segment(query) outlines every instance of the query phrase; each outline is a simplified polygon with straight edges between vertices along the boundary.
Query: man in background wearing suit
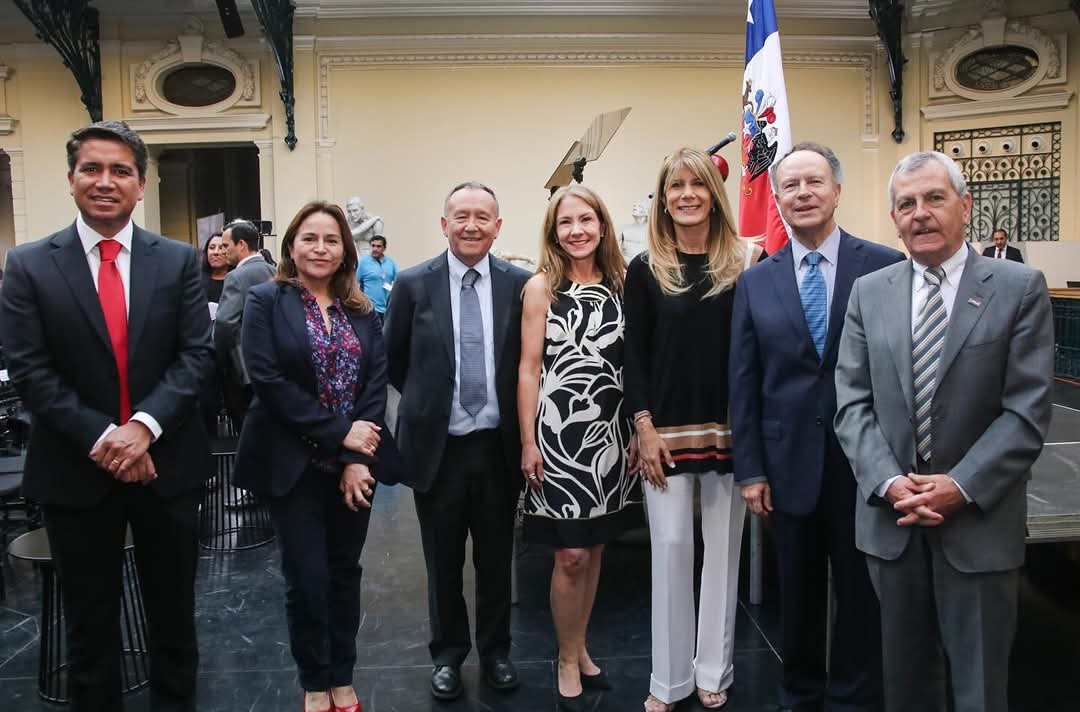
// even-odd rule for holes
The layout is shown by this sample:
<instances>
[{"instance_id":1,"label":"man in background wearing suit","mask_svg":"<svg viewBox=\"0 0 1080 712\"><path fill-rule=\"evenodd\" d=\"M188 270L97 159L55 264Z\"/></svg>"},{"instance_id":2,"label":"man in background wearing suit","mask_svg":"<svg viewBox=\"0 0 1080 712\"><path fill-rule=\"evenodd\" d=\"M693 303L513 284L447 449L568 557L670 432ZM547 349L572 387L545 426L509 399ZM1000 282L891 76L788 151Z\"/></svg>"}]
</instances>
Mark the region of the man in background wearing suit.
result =
<instances>
[{"instance_id":1,"label":"man in background wearing suit","mask_svg":"<svg viewBox=\"0 0 1080 712\"><path fill-rule=\"evenodd\" d=\"M225 277L213 331L214 344L224 377L224 393L227 411L238 434L242 428L244 417L254 395L242 357L240 338L243 312L248 290L252 287L272 279L276 271L260 254L261 236L257 227L248 220L236 220L225 226L222 235L228 262L233 269Z\"/></svg>"},{"instance_id":2,"label":"man in background wearing suit","mask_svg":"<svg viewBox=\"0 0 1080 712\"><path fill-rule=\"evenodd\" d=\"M73 710L111 712L122 710L120 608L124 535L130 525L148 625L153 710L194 710L197 651L194 621L194 581L197 558L197 511L202 483L211 471L207 437L195 405L202 378L211 365L210 325L195 249L134 226L130 216L144 192L147 157L146 145L126 124L106 120L74 132L67 145L70 190L79 212L74 224L45 238L10 250L0 310L0 324L10 375L34 421L24 474L24 493L42 503L52 557L62 584L67 628L70 696Z\"/></svg>"},{"instance_id":3,"label":"man in background wearing suit","mask_svg":"<svg viewBox=\"0 0 1080 712\"><path fill-rule=\"evenodd\" d=\"M441 225L450 245L448 251L398 275L386 314L385 335L389 380L401 392L396 437L404 462L401 480L413 488L427 571L433 671L430 690L437 699L453 699L462 693L460 668L471 647L468 616L462 590L466 537L471 533L476 581L476 639L484 681L497 690L513 689L518 683L516 669L509 659L511 572L514 516L519 489L520 440L516 408L517 369L520 352L521 293L530 274L488 254L502 225L494 191L475 181L454 186L445 200Z\"/></svg>"},{"instance_id":4,"label":"man in background wearing suit","mask_svg":"<svg viewBox=\"0 0 1080 712\"><path fill-rule=\"evenodd\" d=\"M855 278L904 259L901 252L851 236L837 225L834 214L840 198L842 177L839 159L828 147L809 142L797 144L772 170L774 195L793 238L782 250L739 277L732 321L730 388L736 478L751 512L770 518L777 551L783 626L783 677L780 694L782 708L804 712L829 710L875 710L881 707L881 667L878 607L863 557L855 547L855 480L831 426L836 406L833 374L847 300ZM831 561L837 603L830 659L826 666L828 566Z\"/></svg>"},{"instance_id":5,"label":"man in background wearing suit","mask_svg":"<svg viewBox=\"0 0 1080 712\"><path fill-rule=\"evenodd\" d=\"M836 375L838 407L835 430L858 479L856 534L881 605L886 710L946 710L946 658L955 712L1002 712L1007 710L1008 664L1017 621L1018 573L1025 554L1026 486L1032 464L1041 452L1050 417L1054 351L1051 311L1044 275L1012 261L982 259L964 243L972 200L961 171L951 159L939 152L920 152L901 159L888 183L892 219L912 259L859 279L853 287L840 346Z\"/></svg>"},{"instance_id":6,"label":"man in background wearing suit","mask_svg":"<svg viewBox=\"0 0 1080 712\"><path fill-rule=\"evenodd\" d=\"M983 252L983 256L990 257L996 259L1006 259L1021 263L1025 262L1024 261L1019 249L1008 245L1008 233L1003 229L995 229L992 234L992 245L987 247Z\"/></svg>"}]
</instances>

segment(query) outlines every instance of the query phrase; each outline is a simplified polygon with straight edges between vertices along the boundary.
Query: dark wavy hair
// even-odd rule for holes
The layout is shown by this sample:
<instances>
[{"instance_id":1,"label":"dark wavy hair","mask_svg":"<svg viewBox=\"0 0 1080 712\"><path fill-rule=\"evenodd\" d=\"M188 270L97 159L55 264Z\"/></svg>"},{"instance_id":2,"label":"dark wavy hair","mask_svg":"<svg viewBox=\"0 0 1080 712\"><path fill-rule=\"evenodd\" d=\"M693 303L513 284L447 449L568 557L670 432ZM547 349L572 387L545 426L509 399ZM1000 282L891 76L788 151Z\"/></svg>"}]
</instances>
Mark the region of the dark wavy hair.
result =
<instances>
[{"instance_id":1,"label":"dark wavy hair","mask_svg":"<svg viewBox=\"0 0 1080 712\"><path fill-rule=\"evenodd\" d=\"M300 227L307 218L316 213L325 213L337 222L344 249L343 262L330 280L330 294L339 299L347 309L362 314L369 314L373 308L370 299L360 290L356 276L358 261L358 255L348 222L341 208L335 204L325 201L312 201L303 206L294 217L286 230L282 240L280 258L275 279L278 283L290 283L298 278L298 271L290 253Z\"/></svg>"}]
</instances>

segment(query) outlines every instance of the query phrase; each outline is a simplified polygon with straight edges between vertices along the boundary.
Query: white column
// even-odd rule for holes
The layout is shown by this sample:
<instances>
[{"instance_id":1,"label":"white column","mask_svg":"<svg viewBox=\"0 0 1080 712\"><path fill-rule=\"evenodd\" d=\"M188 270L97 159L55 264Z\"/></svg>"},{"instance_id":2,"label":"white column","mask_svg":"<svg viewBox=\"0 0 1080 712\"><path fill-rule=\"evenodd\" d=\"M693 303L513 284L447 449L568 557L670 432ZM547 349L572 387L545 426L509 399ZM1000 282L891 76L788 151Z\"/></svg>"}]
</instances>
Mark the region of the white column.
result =
<instances>
[{"instance_id":1,"label":"white column","mask_svg":"<svg viewBox=\"0 0 1080 712\"><path fill-rule=\"evenodd\" d=\"M16 245L28 241L27 229L26 184L25 178L23 149L5 148L4 152L9 156L10 162L12 197L13 201L14 236Z\"/></svg>"},{"instance_id":2,"label":"white column","mask_svg":"<svg viewBox=\"0 0 1080 712\"><path fill-rule=\"evenodd\" d=\"M284 231L285 225L279 225L276 218L275 205L274 139L257 139L253 141L258 151L259 167L260 219L274 221L274 235L279 235ZM265 246L272 254L277 255L277 236L265 238Z\"/></svg>"},{"instance_id":3,"label":"white column","mask_svg":"<svg viewBox=\"0 0 1080 712\"><path fill-rule=\"evenodd\" d=\"M334 201L333 182L333 150L337 141L333 139L321 139L317 141L316 159L317 197L323 200Z\"/></svg>"},{"instance_id":4,"label":"white column","mask_svg":"<svg viewBox=\"0 0 1080 712\"><path fill-rule=\"evenodd\" d=\"M150 232L161 233L160 185L159 164L160 148L151 146L147 148L149 152L146 173L146 180L143 199L137 206L133 217L135 222Z\"/></svg>"}]
</instances>

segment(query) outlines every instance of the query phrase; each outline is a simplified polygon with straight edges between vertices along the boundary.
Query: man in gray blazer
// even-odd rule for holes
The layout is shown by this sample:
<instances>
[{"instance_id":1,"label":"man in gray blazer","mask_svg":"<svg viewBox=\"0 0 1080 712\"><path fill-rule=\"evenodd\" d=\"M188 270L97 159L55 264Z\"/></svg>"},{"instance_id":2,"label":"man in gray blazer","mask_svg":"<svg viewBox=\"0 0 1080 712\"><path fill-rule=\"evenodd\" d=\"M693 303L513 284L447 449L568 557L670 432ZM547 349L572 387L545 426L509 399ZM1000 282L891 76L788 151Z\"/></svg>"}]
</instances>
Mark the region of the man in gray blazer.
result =
<instances>
[{"instance_id":1,"label":"man in gray blazer","mask_svg":"<svg viewBox=\"0 0 1080 712\"><path fill-rule=\"evenodd\" d=\"M228 273L224 282L214 325L214 344L224 377L224 392L226 408L237 432L242 429L244 416L252 398L251 386L241 354L240 337L243 312L248 290L252 287L272 279L276 271L260 254L261 234L252 221L236 220L225 226L222 235L229 264L233 269Z\"/></svg>"},{"instance_id":2,"label":"man in gray blazer","mask_svg":"<svg viewBox=\"0 0 1080 712\"><path fill-rule=\"evenodd\" d=\"M1026 486L1032 464L1042 449L1050 417L1053 353L1051 310L1044 275L1012 261L983 259L967 246L963 235L971 214L971 196L956 164L942 153L922 152L902 158L889 181L891 216L912 259L858 279L851 293L836 369L837 401L836 432L857 479L856 544L864 552L881 607L886 708L897 712L946 710L946 657L956 712L1007 711L1007 672L1017 618L1018 574L1025 552Z\"/></svg>"},{"instance_id":3,"label":"man in gray blazer","mask_svg":"<svg viewBox=\"0 0 1080 712\"><path fill-rule=\"evenodd\" d=\"M516 401L523 287L530 274L488 254L502 224L494 191L478 182L466 182L452 188L445 201L441 224L450 249L398 275L388 306L384 331L389 381L401 393L396 438L404 463L401 481L413 489L427 571L432 661L431 694L438 699L453 699L463 692L460 668L471 648L468 614L463 596L463 574L466 538L471 535L476 581L476 638L483 680L498 691L517 687L517 671L509 659L511 572L514 515L522 478L517 473L521 450Z\"/></svg>"}]
</instances>

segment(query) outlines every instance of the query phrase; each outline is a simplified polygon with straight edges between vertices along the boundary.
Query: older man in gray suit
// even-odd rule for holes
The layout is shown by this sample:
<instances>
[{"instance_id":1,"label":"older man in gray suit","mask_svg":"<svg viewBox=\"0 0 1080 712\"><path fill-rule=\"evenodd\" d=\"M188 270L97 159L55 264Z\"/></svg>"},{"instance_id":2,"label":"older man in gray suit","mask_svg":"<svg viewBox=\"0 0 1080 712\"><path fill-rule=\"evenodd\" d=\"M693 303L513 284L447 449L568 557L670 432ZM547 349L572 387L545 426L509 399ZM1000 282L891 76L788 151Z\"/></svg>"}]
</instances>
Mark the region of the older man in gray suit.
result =
<instances>
[{"instance_id":1,"label":"older man in gray suit","mask_svg":"<svg viewBox=\"0 0 1080 712\"><path fill-rule=\"evenodd\" d=\"M891 216L912 259L858 279L851 293L836 370L837 400L836 432L854 470L858 486L856 545L867 554L870 575L881 603L886 708L891 711L944 711L949 683L957 712L1007 711L1007 672L1016 623L1018 571L1024 560L1027 479L1043 444L1050 416L1053 350L1051 310L1043 274L1011 261L982 259L965 244L964 233L971 214L971 197L959 168L944 153L922 152L902 158L889 181ZM946 683L946 657L951 680Z\"/></svg>"}]
</instances>

